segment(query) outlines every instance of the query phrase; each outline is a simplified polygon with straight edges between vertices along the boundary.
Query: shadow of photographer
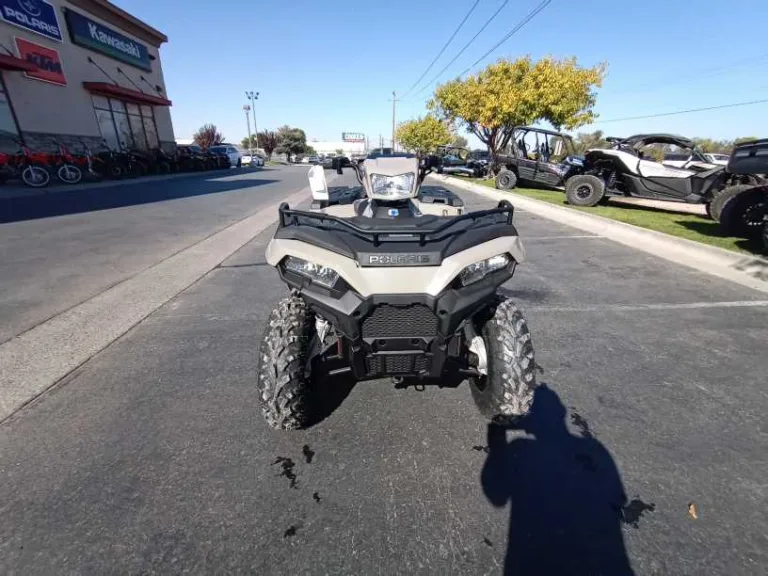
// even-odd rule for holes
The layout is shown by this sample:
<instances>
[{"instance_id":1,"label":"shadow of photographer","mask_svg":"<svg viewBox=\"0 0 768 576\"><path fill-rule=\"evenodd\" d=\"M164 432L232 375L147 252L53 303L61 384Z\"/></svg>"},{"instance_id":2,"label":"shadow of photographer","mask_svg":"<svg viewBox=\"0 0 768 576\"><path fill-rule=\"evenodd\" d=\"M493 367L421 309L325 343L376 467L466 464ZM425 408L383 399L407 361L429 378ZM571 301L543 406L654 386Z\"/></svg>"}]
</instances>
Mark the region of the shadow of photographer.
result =
<instances>
[{"instance_id":1,"label":"shadow of photographer","mask_svg":"<svg viewBox=\"0 0 768 576\"><path fill-rule=\"evenodd\" d=\"M628 503L617 466L607 449L593 436L586 421L575 413L571 413L572 423L581 430L581 437L570 434L565 423L567 409L552 389L543 383L536 391L531 413L512 427L529 435L507 441L507 427L489 423L487 454L481 477L484 494L498 508L510 503L510 520L504 573L532 575L604 575L617 576L633 574L625 547L621 528L623 523L637 525L640 515L654 507L637 500Z\"/></svg>"}]
</instances>

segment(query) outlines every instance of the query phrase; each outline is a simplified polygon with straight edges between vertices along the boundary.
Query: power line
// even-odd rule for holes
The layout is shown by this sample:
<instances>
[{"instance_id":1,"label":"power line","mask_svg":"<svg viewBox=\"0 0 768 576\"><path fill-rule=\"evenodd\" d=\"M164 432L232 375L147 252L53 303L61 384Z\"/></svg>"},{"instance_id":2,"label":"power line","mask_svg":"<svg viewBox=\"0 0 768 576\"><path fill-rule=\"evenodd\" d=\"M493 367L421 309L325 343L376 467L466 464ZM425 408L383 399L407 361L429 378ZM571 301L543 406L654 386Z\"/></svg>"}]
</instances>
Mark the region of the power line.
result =
<instances>
[{"instance_id":1,"label":"power line","mask_svg":"<svg viewBox=\"0 0 768 576\"><path fill-rule=\"evenodd\" d=\"M510 0L505 0L503 3L485 23L482 27L464 46L444 68L430 81L419 90L418 94L422 93L425 90L437 80L461 55L475 40L495 18L508 3Z\"/></svg>"},{"instance_id":2,"label":"power line","mask_svg":"<svg viewBox=\"0 0 768 576\"><path fill-rule=\"evenodd\" d=\"M544 0L535 8L522 20L505 36L496 44L459 75L462 76L469 71L475 66L508 40L512 36L516 33L538 14L551 3L551 0Z\"/></svg>"},{"instance_id":3,"label":"power line","mask_svg":"<svg viewBox=\"0 0 768 576\"><path fill-rule=\"evenodd\" d=\"M714 110L738 107L766 103L768 103L768 99L758 100L726 104L708 107L699 108L647 115L618 118L608 120L593 122L594 125L624 121L636 120L670 116L691 113Z\"/></svg>"},{"instance_id":4,"label":"power line","mask_svg":"<svg viewBox=\"0 0 768 576\"><path fill-rule=\"evenodd\" d=\"M735 68L762 62L768 58L768 52L760 55L738 60L733 62L712 67L701 69L682 76L678 75L671 77L661 78L653 82L645 83L624 89L603 91L602 94L614 94L616 95L629 93L646 92L650 89L665 88L669 85L684 83L690 80L695 80L710 77L731 71Z\"/></svg>"},{"instance_id":5,"label":"power line","mask_svg":"<svg viewBox=\"0 0 768 576\"><path fill-rule=\"evenodd\" d=\"M406 92L401 98L406 97L421 81L424 77L432 68L436 62L444 52L461 29L469 17L478 5L481 0L476 0L446 43L444 45L437 55L417 80Z\"/></svg>"}]
</instances>

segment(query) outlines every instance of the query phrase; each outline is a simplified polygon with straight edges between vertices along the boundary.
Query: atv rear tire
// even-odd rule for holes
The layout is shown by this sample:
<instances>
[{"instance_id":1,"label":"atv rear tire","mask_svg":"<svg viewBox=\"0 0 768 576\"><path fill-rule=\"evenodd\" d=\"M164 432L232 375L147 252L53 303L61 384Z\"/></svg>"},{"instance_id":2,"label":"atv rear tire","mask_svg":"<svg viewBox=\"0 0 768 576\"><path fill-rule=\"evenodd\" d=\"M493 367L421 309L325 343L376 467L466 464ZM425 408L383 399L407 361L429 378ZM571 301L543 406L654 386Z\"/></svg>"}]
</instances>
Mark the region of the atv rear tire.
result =
<instances>
[{"instance_id":1,"label":"atv rear tire","mask_svg":"<svg viewBox=\"0 0 768 576\"><path fill-rule=\"evenodd\" d=\"M292 295L281 300L271 314L262 341L259 352L259 370L257 382L259 398L264 416L269 426L275 429L289 430L302 428L309 416L310 392L310 382L305 376L305 364L307 360L307 353L314 325L314 316L304 301L297 296Z\"/></svg>"},{"instance_id":2,"label":"atv rear tire","mask_svg":"<svg viewBox=\"0 0 768 576\"><path fill-rule=\"evenodd\" d=\"M604 198L605 192L605 183L595 175L577 175L570 178L566 181L565 186L566 195L568 203L575 206L584 206L591 207L597 205Z\"/></svg>"},{"instance_id":3,"label":"atv rear tire","mask_svg":"<svg viewBox=\"0 0 768 576\"><path fill-rule=\"evenodd\" d=\"M723 208L732 198L750 188L755 187L751 185L742 184L724 188L715 194L712 201L709 205L709 211L711 218L719 222Z\"/></svg>"},{"instance_id":4,"label":"atv rear tire","mask_svg":"<svg viewBox=\"0 0 768 576\"><path fill-rule=\"evenodd\" d=\"M751 187L735 196L724 205L720 215L720 224L723 232L733 236L756 239L760 237L768 211L768 186L761 186L757 187Z\"/></svg>"},{"instance_id":5,"label":"atv rear tire","mask_svg":"<svg viewBox=\"0 0 768 576\"><path fill-rule=\"evenodd\" d=\"M495 180L495 185L497 189L506 190L510 190L516 187L517 181L517 175L513 171L504 169L497 176Z\"/></svg>"},{"instance_id":6,"label":"atv rear tire","mask_svg":"<svg viewBox=\"0 0 768 576\"><path fill-rule=\"evenodd\" d=\"M487 375L469 379L473 398L480 412L491 420L502 423L524 416L529 412L532 403L534 390L536 386L534 351L526 320L522 313L511 300L500 298L490 317L475 328L484 341L487 361Z\"/></svg>"}]
</instances>

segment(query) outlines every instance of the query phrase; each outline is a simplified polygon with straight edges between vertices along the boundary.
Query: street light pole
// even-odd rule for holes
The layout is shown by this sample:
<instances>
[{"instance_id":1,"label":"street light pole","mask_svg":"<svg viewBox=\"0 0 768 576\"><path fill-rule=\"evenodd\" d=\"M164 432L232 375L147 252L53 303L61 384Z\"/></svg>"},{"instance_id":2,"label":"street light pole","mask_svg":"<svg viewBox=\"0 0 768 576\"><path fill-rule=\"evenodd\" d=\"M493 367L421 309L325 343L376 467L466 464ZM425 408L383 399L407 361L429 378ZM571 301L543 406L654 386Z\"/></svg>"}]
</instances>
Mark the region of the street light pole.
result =
<instances>
[{"instance_id":1,"label":"street light pole","mask_svg":"<svg viewBox=\"0 0 768 576\"><path fill-rule=\"evenodd\" d=\"M256 121L255 108L255 102L259 97L259 92L247 91L246 90L245 94L247 98L251 101L251 108L253 116L254 132L256 137L257 149L258 151L258 130Z\"/></svg>"},{"instance_id":2,"label":"street light pole","mask_svg":"<svg viewBox=\"0 0 768 576\"><path fill-rule=\"evenodd\" d=\"M250 126L250 118L249 116L250 106L246 104L243 108L246 118L248 130L248 144L249 151L252 156L252 142Z\"/></svg>"}]
</instances>

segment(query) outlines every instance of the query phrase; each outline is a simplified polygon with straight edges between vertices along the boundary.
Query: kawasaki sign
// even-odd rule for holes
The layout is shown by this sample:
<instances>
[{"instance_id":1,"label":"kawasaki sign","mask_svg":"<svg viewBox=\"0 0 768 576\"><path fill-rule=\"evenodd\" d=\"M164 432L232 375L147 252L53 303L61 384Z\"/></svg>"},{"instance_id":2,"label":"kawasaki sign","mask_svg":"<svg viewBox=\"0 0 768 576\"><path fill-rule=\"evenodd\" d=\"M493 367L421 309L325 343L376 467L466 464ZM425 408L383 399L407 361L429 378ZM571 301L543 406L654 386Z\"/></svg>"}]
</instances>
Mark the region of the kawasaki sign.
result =
<instances>
[{"instance_id":1,"label":"kawasaki sign","mask_svg":"<svg viewBox=\"0 0 768 576\"><path fill-rule=\"evenodd\" d=\"M50 4L42 0L0 0L0 18L8 23L57 41L62 41L62 37L54 7Z\"/></svg>"},{"instance_id":2,"label":"kawasaki sign","mask_svg":"<svg viewBox=\"0 0 768 576\"><path fill-rule=\"evenodd\" d=\"M151 65L147 47L115 31L71 10L66 10L65 17L70 36L73 43L108 56L147 71L151 71Z\"/></svg>"}]
</instances>

